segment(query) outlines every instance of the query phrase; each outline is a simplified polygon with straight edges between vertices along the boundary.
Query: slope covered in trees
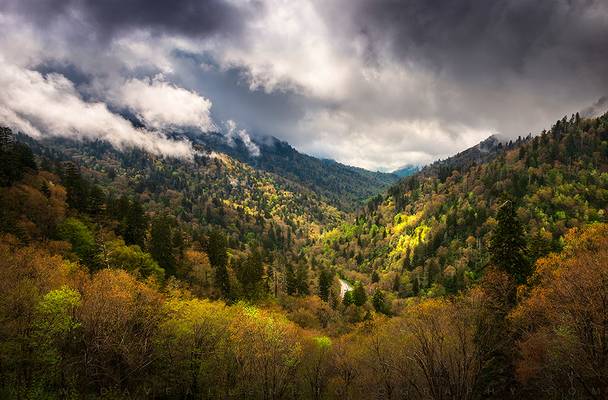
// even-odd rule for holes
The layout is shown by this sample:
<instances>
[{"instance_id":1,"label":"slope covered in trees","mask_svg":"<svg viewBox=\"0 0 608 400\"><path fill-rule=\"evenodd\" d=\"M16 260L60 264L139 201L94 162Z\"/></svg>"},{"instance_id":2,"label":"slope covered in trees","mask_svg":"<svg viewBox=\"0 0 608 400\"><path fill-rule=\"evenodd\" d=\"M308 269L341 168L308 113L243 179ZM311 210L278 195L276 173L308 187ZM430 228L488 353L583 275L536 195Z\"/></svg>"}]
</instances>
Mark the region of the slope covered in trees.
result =
<instances>
[{"instance_id":1,"label":"slope covered in trees","mask_svg":"<svg viewBox=\"0 0 608 400\"><path fill-rule=\"evenodd\" d=\"M399 399L563 398L565 392L576 398L605 398L608 393L606 299L608 175L608 116L592 119L563 119L542 135L503 145L494 144L486 157L476 149L437 163L401 181L356 214L343 213L300 182L251 167L225 154L207 153L190 162L158 158L138 151L117 152L105 144L62 141L36 142L3 129L0 138L0 348L0 397L9 399L68 398L131 399L157 398L256 399ZM340 297L340 285L352 289Z\"/></svg>"},{"instance_id":2,"label":"slope covered in trees","mask_svg":"<svg viewBox=\"0 0 608 400\"><path fill-rule=\"evenodd\" d=\"M190 139L212 151L220 151L259 170L270 172L300 184L313 191L335 207L347 211L353 211L363 205L366 200L384 190L398 179L397 175L391 173L373 172L360 168L345 165L332 160L320 159L300 153L288 144L273 137L254 140L260 150L259 154L253 155L238 137L233 140L233 145L229 145L223 135L210 133L205 135L189 135Z\"/></svg>"},{"instance_id":3,"label":"slope covered in trees","mask_svg":"<svg viewBox=\"0 0 608 400\"><path fill-rule=\"evenodd\" d=\"M593 119L581 119L577 114L559 121L549 130L533 138L520 139L503 145L487 141L450 159L436 163L401 181L389 189L387 196L377 196L353 219L337 228L325 230L320 241L308 251L329 265L338 265L354 279L364 280L372 291L376 288L392 293L398 298L421 294L435 296L459 291L477 280L490 260L493 234L499 217L498 209L507 199L512 205L513 216L523 225L525 253L521 256L530 264L539 257L563 248L563 236L569 228L607 219L608 191L608 115Z\"/></svg>"}]
</instances>

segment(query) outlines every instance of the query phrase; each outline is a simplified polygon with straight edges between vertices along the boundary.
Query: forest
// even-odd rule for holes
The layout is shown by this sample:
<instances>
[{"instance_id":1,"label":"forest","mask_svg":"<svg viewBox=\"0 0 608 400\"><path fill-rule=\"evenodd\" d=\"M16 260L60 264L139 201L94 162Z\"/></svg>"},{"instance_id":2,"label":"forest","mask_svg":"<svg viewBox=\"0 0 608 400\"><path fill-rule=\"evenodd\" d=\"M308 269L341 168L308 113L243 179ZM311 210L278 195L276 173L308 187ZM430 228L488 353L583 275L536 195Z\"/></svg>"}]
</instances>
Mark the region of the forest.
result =
<instances>
[{"instance_id":1,"label":"forest","mask_svg":"<svg viewBox=\"0 0 608 400\"><path fill-rule=\"evenodd\" d=\"M487 398L608 399L608 115L584 119L577 114L561 119L541 134L493 144L490 153L467 152L430 165L384 189L393 177L366 175L375 185L374 194L342 176L356 172L336 167L324 172L339 175L321 180L298 174L278 156L264 158L262 167L241 156L218 151L202 142L194 161L165 158L134 149L116 150L106 143L56 139L36 140L5 128L0 129L0 398L14 399L480 399ZM336 181L345 201L336 200Z\"/></svg>"}]
</instances>

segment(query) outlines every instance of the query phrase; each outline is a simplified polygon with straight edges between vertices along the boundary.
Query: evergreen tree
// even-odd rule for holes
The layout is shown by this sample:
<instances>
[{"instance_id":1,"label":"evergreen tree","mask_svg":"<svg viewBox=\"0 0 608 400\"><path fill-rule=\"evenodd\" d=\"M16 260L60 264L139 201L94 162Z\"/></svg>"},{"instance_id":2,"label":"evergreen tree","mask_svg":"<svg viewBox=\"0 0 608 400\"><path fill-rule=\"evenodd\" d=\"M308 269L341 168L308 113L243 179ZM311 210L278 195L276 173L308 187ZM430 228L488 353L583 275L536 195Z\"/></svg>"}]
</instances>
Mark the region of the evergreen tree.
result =
<instances>
[{"instance_id":1,"label":"evergreen tree","mask_svg":"<svg viewBox=\"0 0 608 400\"><path fill-rule=\"evenodd\" d=\"M303 295L309 295L308 272L308 268L306 264L299 264L296 275L297 287L298 294Z\"/></svg>"},{"instance_id":2,"label":"evergreen tree","mask_svg":"<svg viewBox=\"0 0 608 400\"><path fill-rule=\"evenodd\" d=\"M227 244L225 236L220 232L214 229L209 235L207 246L207 252L210 262L213 267L223 266L227 265L228 260L227 249Z\"/></svg>"},{"instance_id":3,"label":"evergreen tree","mask_svg":"<svg viewBox=\"0 0 608 400\"><path fill-rule=\"evenodd\" d=\"M530 271L529 261L527 257L526 242L522 225L517 218L515 206L512 201L506 200L499 208L497 215L497 225L492 235L490 247L491 259L491 263L509 273L519 283L524 283Z\"/></svg>"},{"instance_id":4,"label":"evergreen tree","mask_svg":"<svg viewBox=\"0 0 608 400\"><path fill-rule=\"evenodd\" d=\"M26 169L37 170L37 166L31 149L27 145L16 142L11 130L8 128L0 127L0 186L9 186L21 179Z\"/></svg>"},{"instance_id":5,"label":"evergreen tree","mask_svg":"<svg viewBox=\"0 0 608 400\"><path fill-rule=\"evenodd\" d=\"M262 279L264 270L261 255L257 250L253 250L251 254L241 261L236 269L236 276L244 290L246 297L252 298L256 297L259 284Z\"/></svg>"},{"instance_id":6,"label":"evergreen tree","mask_svg":"<svg viewBox=\"0 0 608 400\"><path fill-rule=\"evenodd\" d=\"M372 303L374 307L375 310L379 313L381 313L387 315L389 314L388 309L388 308L384 294L380 289L376 289L372 298Z\"/></svg>"},{"instance_id":7,"label":"evergreen tree","mask_svg":"<svg viewBox=\"0 0 608 400\"><path fill-rule=\"evenodd\" d=\"M362 283L361 282L357 282L354 287L352 295L353 303L358 306L363 306L367 301L367 295L364 287Z\"/></svg>"},{"instance_id":8,"label":"evergreen tree","mask_svg":"<svg viewBox=\"0 0 608 400\"><path fill-rule=\"evenodd\" d=\"M215 274L215 281L216 285L222 292L223 296L227 297L230 292L230 284L227 266L228 262L227 247L226 237L218 231L212 231L209 236L207 247L207 251L210 263L214 268Z\"/></svg>"},{"instance_id":9,"label":"evergreen tree","mask_svg":"<svg viewBox=\"0 0 608 400\"><path fill-rule=\"evenodd\" d=\"M411 269L411 248L408 246L406 250L406 253L403 261L402 268L402 272L407 271Z\"/></svg>"},{"instance_id":10,"label":"evergreen tree","mask_svg":"<svg viewBox=\"0 0 608 400\"><path fill-rule=\"evenodd\" d=\"M83 179L77 166L71 162L65 163L62 180L67 192L67 196L66 200L69 206L80 211L87 211L88 199L88 191L87 182Z\"/></svg>"},{"instance_id":11,"label":"evergreen tree","mask_svg":"<svg viewBox=\"0 0 608 400\"><path fill-rule=\"evenodd\" d=\"M296 293L297 289L297 281L295 272L293 267L291 263L288 263L286 267L285 277L286 289L288 295L293 295Z\"/></svg>"},{"instance_id":12,"label":"evergreen tree","mask_svg":"<svg viewBox=\"0 0 608 400\"><path fill-rule=\"evenodd\" d=\"M94 216L98 216L102 214L104 207L105 199L105 195L102 189L97 185L93 185L89 193L89 197L88 201L87 208L88 213Z\"/></svg>"},{"instance_id":13,"label":"evergreen tree","mask_svg":"<svg viewBox=\"0 0 608 400\"><path fill-rule=\"evenodd\" d=\"M412 281L412 291L414 296L416 296L419 294L420 290L420 284L418 276L415 276L413 280Z\"/></svg>"},{"instance_id":14,"label":"evergreen tree","mask_svg":"<svg viewBox=\"0 0 608 400\"><path fill-rule=\"evenodd\" d=\"M319 297L325 301L329 301L330 290L332 285L333 275L331 272L325 269L322 269L319 274Z\"/></svg>"},{"instance_id":15,"label":"evergreen tree","mask_svg":"<svg viewBox=\"0 0 608 400\"><path fill-rule=\"evenodd\" d=\"M163 216L155 219L152 223L150 241L150 253L156 261L165 271L167 275L174 275L176 270L175 266L176 266L172 243L172 224L169 218Z\"/></svg>"},{"instance_id":16,"label":"evergreen tree","mask_svg":"<svg viewBox=\"0 0 608 400\"><path fill-rule=\"evenodd\" d=\"M130 201L125 198L119 201L127 203L122 203L126 208L124 212L124 227L123 238L127 244L135 244L143 248L145 240L148 223L148 221L141 204L137 199L133 199Z\"/></svg>"}]
</instances>

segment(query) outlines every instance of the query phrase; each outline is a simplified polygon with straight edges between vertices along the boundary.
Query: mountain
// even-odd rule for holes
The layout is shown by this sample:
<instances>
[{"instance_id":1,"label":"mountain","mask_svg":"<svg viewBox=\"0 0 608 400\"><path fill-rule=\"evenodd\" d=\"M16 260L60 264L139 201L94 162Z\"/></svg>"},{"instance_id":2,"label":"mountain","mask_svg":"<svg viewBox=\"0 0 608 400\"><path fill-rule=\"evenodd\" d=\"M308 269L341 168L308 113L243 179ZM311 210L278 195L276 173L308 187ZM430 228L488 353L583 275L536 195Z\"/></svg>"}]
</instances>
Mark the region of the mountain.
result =
<instances>
[{"instance_id":1,"label":"mountain","mask_svg":"<svg viewBox=\"0 0 608 400\"><path fill-rule=\"evenodd\" d=\"M563 237L569 229L594 222L606 222L608 213L608 115L589 119L580 118L578 114L557 121L551 129L537 136L503 143L493 136L471 148L445 160L433 163L389 188L387 195L375 198L355 217L337 228L327 230L309 252L329 265L336 265L352 279L360 280L373 287L377 285L402 297L422 294L454 293L471 285L480 277L489 260L492 234L497 223L496 218L498 207L509 199L515 204L517 216L525 229L529 264L551 251L559 251L563 245Z\"/></svg>"},{"instance_id":2,"label":"mountain","mask_svg":"<svg viewBox=\"0 0 608 400\"><path fill-rule=\"evenodd\" d=\"M323 227L343 220L343 213L327 202L323 196L316 193L300 183L270 172L259 170L224 153L212 152L203 152L192 160L184 160L159 157L137 149L120 151L103 142L84 142L65 139L52 139L37 141L20 134L16 139L29 146L36 155L42 159L49 170L55 171L60 176L65 174L66 165L74 165L84 178L103 191L104 195L111 199L118 199L124 196L141 201L145 210L150 216L166 214L176 218L178 225L182 223L190 236L198 231L207 232L214 229L220 229L234 247L242 247L247 241L247 235L255 235L260 242L272 237L273 242L278 240L287 252L298 240L305 240ZM274 248L276 243L267 245Z\"/></svg>"},{"instance_id":3,"label":"mountain","mask_svg":"<svg viewBox=\"0 0 608 400\"><path fill-rule=\"evenodd\" d=\"M501 151L505 145L509 146L513 146L513 140L506 143L502 142L496 135L492 135L487 138L476 145L452 156L444 160L438 160L427 166L422 169L422 174L438 176L442 181L454 171L465 171L475 165L484 163L492 159ZM525 140L519 137L514 144L518 144Z\"/></svg>"},{"instance_id":4,"label":"mountain","mask_svg":"<svg viewBox=\"0 0 608 400\"><path fill-rule=\"evenodd\" d=\"M360 168L349 166L330 160L316 158L299 152L287 143L272 137L253 140L260 154L253 154L240 138L231 139L232 144L228 143L225 136L218 133L210 133L202 135L189 134L188 138L195 143L202 146L208 150L222 152L256 169L272 173L302 185L313 191L341 210L352 211L361 206L367 199L376 195L398 180L398 176L390 173L373 172Z\"/></svg>"},{"instance_id":5,"label":"mountain","mask_svg":"<svg viewBox=\"0 0 608 400\"><path fill-rule=\"evenodd\" d=\"M420 170L420 166L408 164L402 167L392 171L391 173L401 178L406 177L412 175Z\"/></svg>"}]
</instances>

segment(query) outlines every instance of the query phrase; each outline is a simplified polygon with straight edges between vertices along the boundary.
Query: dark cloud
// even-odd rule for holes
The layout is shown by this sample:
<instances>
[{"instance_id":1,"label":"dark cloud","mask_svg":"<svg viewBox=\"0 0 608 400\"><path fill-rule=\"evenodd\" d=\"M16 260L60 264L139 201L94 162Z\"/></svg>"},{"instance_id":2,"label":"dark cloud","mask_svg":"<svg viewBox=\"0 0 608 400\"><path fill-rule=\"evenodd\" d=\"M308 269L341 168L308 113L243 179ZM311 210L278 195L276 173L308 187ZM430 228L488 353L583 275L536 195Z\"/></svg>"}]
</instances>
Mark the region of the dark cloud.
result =
<instances>
[{"instance_id":1,"label":"dark cloud","mask_svg":"<svg viewBox=\"0 0 608 400\"><path fill-rule=\"evenodd\" d=\"M524 0L502 1L472 0L363 0L356 2L350 27L368 35L373 46L385 46L387 42L393 54L401 59L414 61L440 73L452 74L461 79L471 80L496 79L505 74L553 78L571 74L580 74L579 78L594 80L606 84L606 72L608 68L608 3L604 0Z\"/></svg>"},{"instance_id":2,"label":"dark cloud","mask_svg":"<svg viewBox=\"0 0 608 400\"><path fill-rule=\"evenodd\" d=\"M238 31L243 17L243 8L237 9L233 4L223 0L63 0L4 0L0 6L0 10L17 13L42 25L50 23L63 18L71 19L76 15L92 26L94 30L83 33L93 34L101 38L111 37L133 29L149 29L155 32L162 32L192 35L224 34Z\"/></svg>"}]
</instances>

